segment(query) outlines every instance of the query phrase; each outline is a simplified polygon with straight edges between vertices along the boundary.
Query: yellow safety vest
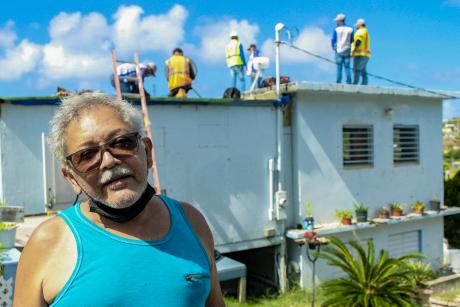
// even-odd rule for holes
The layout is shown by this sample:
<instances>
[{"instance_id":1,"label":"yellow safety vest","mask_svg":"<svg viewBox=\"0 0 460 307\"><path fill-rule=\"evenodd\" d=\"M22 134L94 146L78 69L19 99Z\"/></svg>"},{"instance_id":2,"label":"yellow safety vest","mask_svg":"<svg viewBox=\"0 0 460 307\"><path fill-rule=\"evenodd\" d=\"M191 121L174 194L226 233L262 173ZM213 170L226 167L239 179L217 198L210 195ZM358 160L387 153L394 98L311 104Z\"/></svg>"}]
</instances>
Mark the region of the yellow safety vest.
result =
<instances>
[{"instance_id":1,"label":"yellow safety vest","mask_svg":"<svg viewBox=\"0 0 460 307\"><path fill-rule=\"evenodd\" d=\"M352 56L365 56L369 58L371 57L370 44L370 38L367 30L365 27L361 27L355 32L354 37L354 41L352 44L351 52L352 50ZM359 46L356 47L356 44L357 40L361 42Z\"/></svg>"},{"instance_id":2,"label":"yellow safety vest","mask_svg":"<svg viewBox=\"0 0 460 307\"><path fill-rule=\"evenodd\" d=\"M243 65L243 61L241 57L240 50L240 42L236 39L232 39L230 43L226 46L225 51L226 55L227 67L232 67L238 65Z\"/></svg>"},{"instance_id":3,"label":"yellow safety vest","mask_svg":"<svg viewBox=\"0 0 460 307\"><path fill-rule=\"evenodd\" d=\"M166 62L168 83L168 87L170 90L187 85L191 84L192 80L190 76L190 59L184 56L178 55L172 55Z\"/></svg>"}]
</instances>

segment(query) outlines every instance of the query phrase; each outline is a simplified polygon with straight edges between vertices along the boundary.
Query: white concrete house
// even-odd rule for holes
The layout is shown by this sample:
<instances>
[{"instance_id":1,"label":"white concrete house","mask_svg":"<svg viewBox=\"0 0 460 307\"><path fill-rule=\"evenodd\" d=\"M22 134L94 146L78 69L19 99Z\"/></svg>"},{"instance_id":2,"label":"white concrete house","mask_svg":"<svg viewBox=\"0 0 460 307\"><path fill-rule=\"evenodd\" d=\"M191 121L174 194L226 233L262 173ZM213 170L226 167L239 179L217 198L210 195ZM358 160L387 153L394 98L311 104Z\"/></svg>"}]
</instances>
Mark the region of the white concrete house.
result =
<instances>
[{"instance_id":1,"label":"white concrete house","mask_svg":"<svg viewBox=\"0 0 460 307\"><path fill-rule=\"evenodd\" d=\"M170 196L191 202L204 213L213 231L217 247L223 253L269 248L273 251L268 257L278 273L277 281L285 281L285 263L298 272L301 285L308 288L311 280L311 267L305 257L305 247L300 247L285 236L286 231L304 222L306 201L312 202L312 212L321 235L335 235L345 240L360 239L373 239L377 249L386 248L394 256L413 251L424 252L435 268L442 257L443 215L458 212L453 210L378 226L372 225L342 227L337 225L336 210L353 210L353 202L366 203L372 218L380 207L396 202L410 204L418 200L426 202L443 194L442 157L442 102L445 96L412 90L367 86L303 83L291 83L282 89L290 97L280 107L274 99L262 100L223 101L218 99L203 99L182 101L167 99L153 99L148 103L162 189ZM54 162L47 149L45 138L50 120L58 102L54 97L43 98L4 98L0 106L0 197L13 204L25 205L26 215L44 212L47 204L54 204L54 209L69 206L75 198L59 174L59 166ZM316 279L321 281L334 276L337 272L319 262ZM272 90L259 90L256 97L274 97Z\"/></svg>"}]
</instances>

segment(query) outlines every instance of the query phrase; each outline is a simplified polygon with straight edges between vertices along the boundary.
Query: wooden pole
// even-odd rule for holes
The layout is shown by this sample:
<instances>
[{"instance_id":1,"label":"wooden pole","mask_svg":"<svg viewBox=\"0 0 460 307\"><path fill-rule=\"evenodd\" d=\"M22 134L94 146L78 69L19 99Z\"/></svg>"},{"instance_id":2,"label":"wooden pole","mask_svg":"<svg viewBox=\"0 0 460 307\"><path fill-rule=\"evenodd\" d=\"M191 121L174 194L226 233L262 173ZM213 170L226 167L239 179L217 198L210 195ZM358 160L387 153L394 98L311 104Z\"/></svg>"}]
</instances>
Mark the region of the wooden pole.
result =
<instances>
[{"instance_id":1,"label":"wooden pole","mask_svg":"<svg viewBox=\"0 0 460 307\"><path fill-rule=\"evenodd\" d=\"M147 103L144 89L144 85L139 63L139 58L137 50L134 54L134 61L136 65L136 75L138 80L139 90L141 101L141 105L144 118L144 124L146 135L151 139L152 143L152 160L153 162L151 170L152 170L153 184L157 194L161 194L161 188L157 168L156 160L156 156L153 144L154 142L151 129L151 125L148 114Z\"/></svg>"},{"instance_id":2,"label":"wooden pole","mask_svg":"<svg viewBox=\"0 0 460 307\"><path fill-rule=\"evenodd\" d=\"M112 61L114 73L113 78L114 83L116 91L117 96L121 101L122 97L121 94L121 90L120 83L117 71L117 66L116 53L115 49L112 49Z\"/></svg>"}]
</instances>

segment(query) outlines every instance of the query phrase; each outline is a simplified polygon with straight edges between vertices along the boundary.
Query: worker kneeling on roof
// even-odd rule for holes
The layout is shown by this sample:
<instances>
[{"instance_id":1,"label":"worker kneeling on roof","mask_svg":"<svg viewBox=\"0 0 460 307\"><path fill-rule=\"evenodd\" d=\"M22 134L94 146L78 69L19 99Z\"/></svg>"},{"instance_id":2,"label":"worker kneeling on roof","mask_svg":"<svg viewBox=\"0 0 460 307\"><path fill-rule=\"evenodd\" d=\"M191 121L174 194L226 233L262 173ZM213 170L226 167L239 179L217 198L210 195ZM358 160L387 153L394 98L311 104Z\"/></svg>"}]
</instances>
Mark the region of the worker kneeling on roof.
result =
<instances>
[{"instance_id":1,"label":"worker kneeling on roof","mask_svg":"<svg viewBox=\"0 0 460 307\"><path fill-rule=\"evenodd\" d=\"M117 68L117 74L119 79L121 92L124 93L130 93L139 94L139 86L137 78L136 68L136 64L132 63L122 63ZM155 63L152 62L147 64L139 64L142 80L144 81L145 77L155 76L157 68ZM111 78L111 84L115 89L114 76L112 73ZM148 92L144 90L146 96L149 96Z\"/></svg>"},{"instance_id":2,"label":"worker kneeling on roof","mask_svg":"<svg viewBox=\"0 0 460 307\"><path fill-rule=\"evenodd\" d=\"M175 48L172 55L165 63L166 67L165 70L166 78L168 82L169 93L169 97L183 98L187 97L187 93L192 87L192 80L194 80L197 72L196 66L191 59L183 55L183 51L179 48Z\"/></svg>"}]
</instances>

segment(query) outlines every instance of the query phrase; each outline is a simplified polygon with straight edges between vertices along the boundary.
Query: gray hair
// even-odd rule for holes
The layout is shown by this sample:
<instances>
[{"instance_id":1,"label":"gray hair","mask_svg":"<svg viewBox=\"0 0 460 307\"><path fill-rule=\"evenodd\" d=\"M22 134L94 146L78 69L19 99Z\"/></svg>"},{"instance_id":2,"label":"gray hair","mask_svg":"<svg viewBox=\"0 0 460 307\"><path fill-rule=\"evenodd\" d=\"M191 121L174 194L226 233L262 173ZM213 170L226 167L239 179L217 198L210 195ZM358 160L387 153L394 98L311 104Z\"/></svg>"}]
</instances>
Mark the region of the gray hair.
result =
<instances>
[{"instance_id":1,"label":"gray hair","mask_svg":"<svg viewBox=\"0 0 460 307\"><path fill-rule=\"evenodd\" d=\"M127 101L118 99L117 97L108 95L103 93L88 92L80 94L74 94L63 99L51 122L50 143L51 149L58 161L65 162L65 158L67 154L66 141L66 136L67 128L71 121L76 119L85 111L94 106L107 106L112 108L119 113L124 122L131 126L130 128L137 132L144 137L143 121L143 117L140 111Z\"/></svg>"}]
</instances>

